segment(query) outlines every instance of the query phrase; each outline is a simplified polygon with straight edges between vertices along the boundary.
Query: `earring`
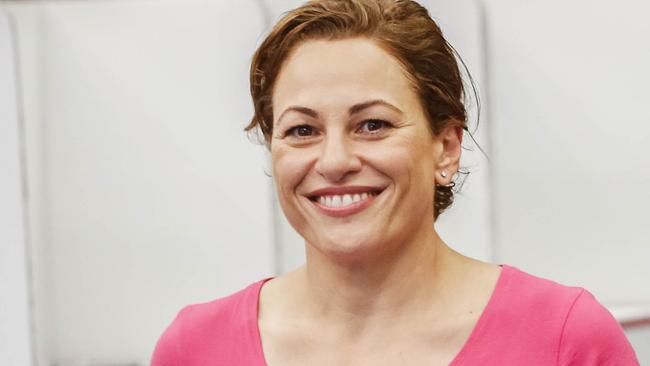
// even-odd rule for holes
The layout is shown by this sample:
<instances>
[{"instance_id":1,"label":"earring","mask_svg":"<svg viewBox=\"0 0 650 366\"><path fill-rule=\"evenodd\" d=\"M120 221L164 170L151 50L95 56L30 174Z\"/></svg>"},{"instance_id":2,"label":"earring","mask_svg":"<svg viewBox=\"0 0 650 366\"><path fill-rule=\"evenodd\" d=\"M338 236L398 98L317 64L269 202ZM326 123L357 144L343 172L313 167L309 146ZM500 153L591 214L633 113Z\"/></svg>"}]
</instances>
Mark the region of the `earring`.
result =
<instances>
[{"instance_id":1,"label":"earring","mask_svg":"<svg viewBox=\"0 0 650 366\"><path fill-rule=\"evenodd\" d=\"M447 177L447 173L446 171L442 171L441 174L442 177L445 178Z\"/></svg>"}]
</instances>

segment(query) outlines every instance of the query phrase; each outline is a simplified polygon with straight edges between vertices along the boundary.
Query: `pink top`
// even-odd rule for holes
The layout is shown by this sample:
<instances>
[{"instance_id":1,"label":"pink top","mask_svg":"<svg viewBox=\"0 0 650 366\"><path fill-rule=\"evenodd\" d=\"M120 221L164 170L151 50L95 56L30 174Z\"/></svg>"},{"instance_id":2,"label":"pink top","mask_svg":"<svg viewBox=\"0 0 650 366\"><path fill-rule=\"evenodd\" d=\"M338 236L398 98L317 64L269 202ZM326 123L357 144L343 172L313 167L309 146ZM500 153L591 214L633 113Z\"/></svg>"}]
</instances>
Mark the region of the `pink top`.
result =
<instances>
[{"instance_id":1,"label":"pink top","mask_svg":"<svg viewBox=\"0 0 650 366\"><path fill-rule=\"evenodd\" d=\"M596 300L592 294L583 288L566 286L524 272L515 267L501 264L502 270L494 290L473 331L450 365L639 365L636 355L619 324L607 310ZM261 286L271 278L267 278L250 285L244 289L231 295L206 303L187 306L179 312L176 318L159 339L153 355L151 366L193 366L197 365L264 366L265 362L257 323L258 301Z\"/></svg>"}]
</instances>

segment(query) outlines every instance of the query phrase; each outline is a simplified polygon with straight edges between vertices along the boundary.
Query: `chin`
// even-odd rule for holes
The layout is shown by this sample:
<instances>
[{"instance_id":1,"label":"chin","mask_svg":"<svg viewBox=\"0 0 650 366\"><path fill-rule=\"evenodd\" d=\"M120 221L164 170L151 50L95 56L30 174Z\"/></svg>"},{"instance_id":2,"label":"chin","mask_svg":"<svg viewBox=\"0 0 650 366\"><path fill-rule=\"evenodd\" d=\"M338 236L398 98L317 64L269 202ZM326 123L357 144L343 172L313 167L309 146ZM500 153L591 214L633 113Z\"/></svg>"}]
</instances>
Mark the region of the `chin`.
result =
<instances>
[{"instance_id":1,"label":"chin","mask_svg":"<svg viewBox=\"0 0 650 366\"><path fill-rule=\"evenodd\" d=\"M339 261L356 261L369 258L380 252L378 249L385 246L385 242L378 238L354 239L352 240L348 234L347 237L341 237L337 239L337 237L329 236L318 241L318 245L307 244L311 245L320 252L332 259Z\"/></svg>"}]
</instances>

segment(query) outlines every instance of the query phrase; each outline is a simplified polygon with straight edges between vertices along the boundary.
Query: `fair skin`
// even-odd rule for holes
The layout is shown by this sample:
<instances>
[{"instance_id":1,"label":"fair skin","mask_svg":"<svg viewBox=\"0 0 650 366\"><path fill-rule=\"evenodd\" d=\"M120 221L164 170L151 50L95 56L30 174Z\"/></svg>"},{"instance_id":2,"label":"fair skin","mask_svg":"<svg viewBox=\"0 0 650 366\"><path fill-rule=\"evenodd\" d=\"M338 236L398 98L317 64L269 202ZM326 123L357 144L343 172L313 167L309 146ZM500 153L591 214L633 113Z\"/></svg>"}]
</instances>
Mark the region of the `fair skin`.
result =
<instances>
[{"instance_id":1,"label":"fair skin","mask_svg":"<svg viewBox=\"0 0 650 366\"><path fill-rule=\"evenodd\" d=\"M356 38L332 41L308 41L296 47L283 65L273 90L274 132L270 142L274 177L281 206L290 223L305 240L307 265L268 281L261 290L258 322L267 365L447 365L464 345L489 299L500 272L500 267L472 259L454 251L441 240L434 227L433 202L435 184L449 184L459 165L462 131L458 124L451 123L438 136L433 136L419 101L398 61L369 39ZM314 202L313 192L326 187L368 186L381 192L360 210L334 216Z\"/></svg>"}]
</instances>

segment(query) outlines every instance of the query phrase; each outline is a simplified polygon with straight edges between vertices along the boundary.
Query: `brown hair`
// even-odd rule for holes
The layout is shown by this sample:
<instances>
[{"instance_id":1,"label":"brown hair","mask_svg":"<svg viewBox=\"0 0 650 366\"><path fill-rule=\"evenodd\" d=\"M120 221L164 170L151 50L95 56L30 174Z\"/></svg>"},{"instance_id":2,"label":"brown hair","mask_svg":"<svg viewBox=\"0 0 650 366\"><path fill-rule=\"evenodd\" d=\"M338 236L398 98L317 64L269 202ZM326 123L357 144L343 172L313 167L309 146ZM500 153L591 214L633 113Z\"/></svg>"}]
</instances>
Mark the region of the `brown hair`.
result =
<instances>
[{"instance_id":1,"label":"brown hair","mask_svg":"<svg viewBox=\"0 0 650 366\"><path fill-rule=\"evenodd\" d=\"M253 57L250 72L250 87L255 113L245 132L257 127L262 133L269 149L273 127L272 95L274 83L283 63L294 48L300 43L307 40L322 39L332 40L356 37L365 37L375 42L399 61L419 98L433 133L437 136L449 123L455 123L467 131L467 118L464 102L465 94L462 78L456 59L457 54L445 39L438 25L433 21L424 7L412 0L314 0L307 3L285 14L258 48ZM436 185L434 204L434 218L453 202L453 183L448 186Z\"/></svg>"}]
</instances>

